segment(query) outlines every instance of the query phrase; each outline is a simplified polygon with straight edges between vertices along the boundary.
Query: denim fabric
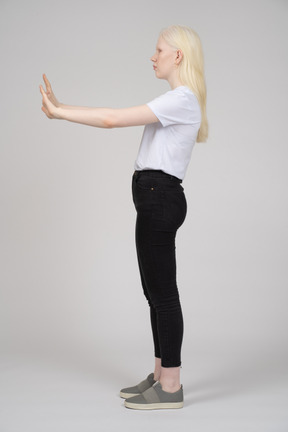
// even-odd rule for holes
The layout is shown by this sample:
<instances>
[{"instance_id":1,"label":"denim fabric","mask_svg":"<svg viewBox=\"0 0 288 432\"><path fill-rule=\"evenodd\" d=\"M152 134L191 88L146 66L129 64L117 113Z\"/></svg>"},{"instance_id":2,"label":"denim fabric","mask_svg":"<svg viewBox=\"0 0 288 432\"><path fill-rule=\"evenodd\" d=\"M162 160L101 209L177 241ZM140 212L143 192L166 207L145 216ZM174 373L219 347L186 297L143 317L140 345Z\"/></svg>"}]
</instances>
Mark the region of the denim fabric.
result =
<instances>
[{"instance_id":1,"label":"denim fabric","mask_svg":"<svg viewBox=\"0 0 288 432\"><path fill-rule=\"evenodd\" d=\"M183 188L181 184L181 180L157 170L137 171L133 174L132 185L133 200L137 213L135 238L136 236L136 247L141 279L144 294L150 307L150 314L155 353L155 357L161 358L162 367L177 367L181 365L181 348L183 336L183 319L176 279L176 256L175 239L177 230L185 220L187 210L187 206Z\"/></svg>"}]
</instances>

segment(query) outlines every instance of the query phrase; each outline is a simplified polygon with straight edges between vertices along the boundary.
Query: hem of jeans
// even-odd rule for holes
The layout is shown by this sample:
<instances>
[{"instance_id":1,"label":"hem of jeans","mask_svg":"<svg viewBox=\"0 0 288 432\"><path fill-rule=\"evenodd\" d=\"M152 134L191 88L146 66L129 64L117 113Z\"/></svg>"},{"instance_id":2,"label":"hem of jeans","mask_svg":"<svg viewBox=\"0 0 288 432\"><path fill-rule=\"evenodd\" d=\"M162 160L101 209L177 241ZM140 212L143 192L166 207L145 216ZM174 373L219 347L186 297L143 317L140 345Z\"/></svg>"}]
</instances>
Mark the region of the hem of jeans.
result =
<instances>
[{"instance_id":1,"label":"hem of jeans","mask_svg":"<svg viewBox=\"0 0 288 432\"><path fill-rule=\"evenodd\" d=\"M181 367L182 362L181 364L181 362L174 363L170 364L172 363L166 363L162 361L161 366L165 368Z\"/></svg>"}]
</instances>

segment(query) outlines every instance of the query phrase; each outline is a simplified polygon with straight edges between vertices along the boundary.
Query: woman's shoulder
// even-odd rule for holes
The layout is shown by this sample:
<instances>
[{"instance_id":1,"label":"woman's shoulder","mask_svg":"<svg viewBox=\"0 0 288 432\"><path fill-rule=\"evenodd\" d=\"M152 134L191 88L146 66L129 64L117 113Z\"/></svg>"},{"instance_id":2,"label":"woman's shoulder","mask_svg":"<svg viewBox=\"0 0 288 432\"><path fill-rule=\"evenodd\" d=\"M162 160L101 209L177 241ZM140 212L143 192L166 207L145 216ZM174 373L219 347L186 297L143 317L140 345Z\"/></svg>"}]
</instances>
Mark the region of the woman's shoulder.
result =
<instances>
[{"instance_id":1,"label":"woman's shoulder","mask_svg":"<svg viewBox=\"0 0 288 432\"><path fill-rule=\"evenodd\" d=\"M160 98L167 99L175 100L184 101L188 101L190 104L194 99L194 101L198 99L196 97L192 90L188 87L183 85L180 86L179 86L174 89L172 89L161 95Z\"/></svg>"},{"instance_id":2,"label":"woman's shoulder","mask_svg":"<svg viewBox=\"0 0 288 432\"><path fill-rule=\"evenodd\" d=\"M195 95L193 91L188 87L183 85L177 87L173 90L171 90L171 93L174 93L176 95L185 96L189 98L191 98L195 97Z\"/></svg>"},{"instance_id":3,"label":"woman's shoulder","mask_svg":"<svg viewBox=\"0 0 288 432\"><path fill-rule=\"evenodd\" d=\"M154 100L160 100L171 99L179 97L179 96L191 98L195 97L194 93L193 92L189 87L182 85L172 89L171 89L155 97Z\"/></svg>"},{"instance_id":4,"label":"woman's shoulder","mask_svg":"<svg viewBox=\"0 0 288 432\"><path fill-rule=\"evenodd\" d=\"M188 87L183 85L177 87L169 92L170 94L171 99L174 99L174 102L182 106L182 105L188 108L192 109L199 108L198 106L199 106L198 100L196 96L192 90Z\"/></svg>"}]
</instances>

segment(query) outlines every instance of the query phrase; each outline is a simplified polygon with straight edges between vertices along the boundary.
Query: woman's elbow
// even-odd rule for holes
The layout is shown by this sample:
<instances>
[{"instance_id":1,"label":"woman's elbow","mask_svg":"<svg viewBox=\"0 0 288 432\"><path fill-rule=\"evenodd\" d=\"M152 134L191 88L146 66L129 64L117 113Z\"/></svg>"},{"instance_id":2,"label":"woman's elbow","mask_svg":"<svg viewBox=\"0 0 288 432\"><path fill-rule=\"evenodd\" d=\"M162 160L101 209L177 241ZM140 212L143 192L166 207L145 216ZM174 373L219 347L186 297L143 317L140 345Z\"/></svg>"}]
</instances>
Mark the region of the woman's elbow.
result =
<instances>
[{"instance_id":1,"label":"woman's elbow","mask_svg":"<svg viewBox=\"0 0 288 432\"><path fill-rule=\"evenodd\" d=\"M107 118L103 119L103 128L105 128L110 129L115 127L114 123L110 118Z\"/></svg>"},{"instance_id":2,"label":"woman's elbow","mask_svg":"<svg viewBox=\"0 0 288 432\"><path fill-rule=\"evenodd\" d=\"M107 112L102 121L103 121L103 127L109 129L117 127L117 123L115 115L114 116L112 112Z\"/></svg>"}]
</instances>

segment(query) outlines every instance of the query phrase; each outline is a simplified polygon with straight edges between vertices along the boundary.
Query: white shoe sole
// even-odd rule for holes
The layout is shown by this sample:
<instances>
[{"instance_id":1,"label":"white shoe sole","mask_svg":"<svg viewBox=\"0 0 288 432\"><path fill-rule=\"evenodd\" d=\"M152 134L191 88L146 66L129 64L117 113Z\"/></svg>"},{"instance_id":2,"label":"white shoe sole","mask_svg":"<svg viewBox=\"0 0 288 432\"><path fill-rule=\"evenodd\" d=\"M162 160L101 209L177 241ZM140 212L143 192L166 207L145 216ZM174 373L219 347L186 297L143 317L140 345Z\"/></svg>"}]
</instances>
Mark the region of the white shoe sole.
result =
<instances>
[{"instance_id":1,"label":"white shoe sole","mask_svg":"<svg viewBox=\"0 0 288 432\"><path fill-rule=\"evenodd\" d=\"M129 402L127 399L124 403L125 407L133 409L144 410L163 409L176 409L183 408L184 404L184 402L175 402L171 403L171 402L147 404L137 404Z\"/></svg>"}]
</instances>

